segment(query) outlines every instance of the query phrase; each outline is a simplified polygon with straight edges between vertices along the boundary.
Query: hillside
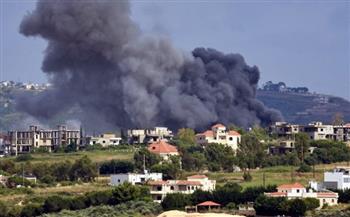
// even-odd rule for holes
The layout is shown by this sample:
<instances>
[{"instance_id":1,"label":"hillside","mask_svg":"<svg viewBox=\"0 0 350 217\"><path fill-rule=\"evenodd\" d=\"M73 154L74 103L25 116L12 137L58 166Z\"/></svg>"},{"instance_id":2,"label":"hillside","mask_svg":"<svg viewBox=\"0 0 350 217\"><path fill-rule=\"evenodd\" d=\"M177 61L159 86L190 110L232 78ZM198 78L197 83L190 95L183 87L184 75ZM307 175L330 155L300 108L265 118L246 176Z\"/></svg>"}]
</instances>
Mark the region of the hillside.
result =
<instances>
[{"instance_id":1,"label":"hillside","mask_svg":"<svg viewBox=\"0 0 350 217\"><path fill-rule=\"evenodd\" d=\"M321 121L326 123L330 123L336 113L340 113L344 116L344 120L350 122L350 102L344 99L337 97L326 95L321 94L299 93L294 93L271 91L262 90L258 90L257 94L257 98L269 107L274 108L281 111L286 121L296 123L308 123L312 121Z\"/></svg>"},{"instance_id":2,"label":"hillside","mask_svg":"<svg viewBox=\"0 0 350 217\"><path fill-rule=\"evenodd\" d=\"M331 122L336 113L341 113L344 117L345 121L350 122L350 102L339 97L329 96L329 95L305 93L289 92L284 92L272 90L265 90L259 89L257 92L257 98L269 107L279 110L283 115L286 121L296 123L307 123L313 121L321 121L327 123ZM17 112L13 105L14 97L18 91L31 91L29 92L46 91L42 89L38 90L27 89L25 90L14 86L12 87L4 87L0 88L0 132L12 129L26 129L29 125L36 121L25 114ZM68 120L76 116L76 114L80 112L73 110L64 114L64 117L59 117L44 124L51 125L53 123L57 123L57 121Z\"/></svg>"}]
</instances>

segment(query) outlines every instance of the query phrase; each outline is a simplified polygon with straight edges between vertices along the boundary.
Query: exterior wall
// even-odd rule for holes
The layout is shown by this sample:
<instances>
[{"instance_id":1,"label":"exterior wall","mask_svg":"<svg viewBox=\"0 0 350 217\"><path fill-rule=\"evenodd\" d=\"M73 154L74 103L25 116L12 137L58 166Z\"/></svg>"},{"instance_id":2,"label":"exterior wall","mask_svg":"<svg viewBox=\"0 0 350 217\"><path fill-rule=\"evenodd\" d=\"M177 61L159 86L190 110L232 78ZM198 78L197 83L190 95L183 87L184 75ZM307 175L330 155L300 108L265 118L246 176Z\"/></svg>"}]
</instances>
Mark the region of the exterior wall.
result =
<instances>
[{"instance_id":1,"label":"exterior wall","mask_svg":"<svg viewBox=\"0 0 350 217\"><path fill-rule=\"evenodd\" d=\"M88 140L88 144L91 145L99 144L103 146L104 147L112 146L116 146L121 144L122 138L120 137L118 137L114 134L101 134L100 136L96 137L90 137Z\"/></svg>"},{"instance_id":2,"label":"exterior wall","mask_svg":"<svg viewBox=\"0 0 350 217\"><path fill-rule=\"evenodd\" d=\"M337 202L337 198L321 197L320 196L316 199L318 199L320 203L320 207L318 208L322 208L326 203L329 206L337 205L338 204Z\"/></svg>"},{"instance_id":3,"label":"exterior wall","mask_svg":"<svg viewBox=\"0 0 350 217\"><path fill-rule=\"evenodd\" d=\"M156 127L152 129L131 129L127 131L128 143L132 144L151 143L162 140L170 140L173 138L173 134L171 130L170 130L166 127Z\"/></svg>"},{"instance_id":4,"label":"exterior wall","mask_svg":"<svg viewBox=\"0 0 350 217\"><path fill-rule=\"evenodd\" d=\"M210 135L206 132L199 134L196 135L196 140L197 144L204 146L211 143L215 143L225 145L230 147L234 150L236 151L238 149L238 145L241 141L241 135L231 135L229 130L228 132L225 126L221 126L219 127L212 127Z\"/></svg>"},{"instance_id":5,"label":"exterior wall","mask_svg":"<svg viewBox=\"0 0 350 217\"><path fill-rule=\"evenodd\" d=\"M81 139L80 130L67 130L65 126L58 126L58 130L43 130L36 126L30 126L29 131L12 131L8 132L9 144L7 144L8 148L11 152L16 154L19 153L26 153L31 151L32 149L42 147L46 148L48 151L52 151L56 147L63 145L67 145L73 143L80 144Z\"/></svg>"},{"instance_id":6,"label":"exterior wall","mask_svg":"<svg viewBox=\"0 0 350 217\"><path fill-rule=\"evenodd\" d=\"M215 190L216 182L215 180L210 180L207 178L189 178L188 176L187 181L179 180L174 180L162 181L158 183L150 185L150 192L153 200L160 203L166 196L167 194L176 193L191 194L198 189L201 189L205 191L211 191Z\"/></svg>"},{"instance_id":7,"label":"exterior wall","mask_svg":"<svg viewBox=\"0 0 350 217\"><path fill-rule=\"evenodd\" d=\"M201 187L202 190L205 191L214 191L216 186L216 180L210 180L207 178L187 178L188 181L200 182L202 186Z\"/></svg>"},{"instance_id":8,"label":"exterior wall","mask_svg":"<svg viewBox=\"0 0 350 217\"><path fill-rule=\"evenodd\" d=\"M134 185L138 183L144 183L150 180L157 181L162 180L162 173L150 173L140 174L129 173L125 174L117 174L111 175L111 180L110 184L114 186L117 186L126 182L128 182Z\"/></svg>"},{"instance_id":9,"label":"exterior wall","mask_svg":"<svg viewBox=\"0 0 350 217\"><path fill-rule=\"evenodd\" d=\"M346 189L350 189L350 168L337 168L330 172L325 172L324 175L324 186L327 188L331 188L335 187L338 189L344 190Z\"/></svg>"}]
</instances>

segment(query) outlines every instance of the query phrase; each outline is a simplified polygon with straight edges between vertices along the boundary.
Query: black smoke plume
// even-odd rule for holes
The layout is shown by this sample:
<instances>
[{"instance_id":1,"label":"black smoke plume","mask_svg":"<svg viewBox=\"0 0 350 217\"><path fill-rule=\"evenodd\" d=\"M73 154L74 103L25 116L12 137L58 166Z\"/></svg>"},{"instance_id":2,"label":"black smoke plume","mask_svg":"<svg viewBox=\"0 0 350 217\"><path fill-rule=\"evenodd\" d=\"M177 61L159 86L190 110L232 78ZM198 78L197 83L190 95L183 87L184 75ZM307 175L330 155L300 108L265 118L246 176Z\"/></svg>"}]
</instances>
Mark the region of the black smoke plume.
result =
<instances>
[{"instance_id":1,"label":"black smoke plume","mask_svg":"<svg viewBox=\"0 0 350 217\"><path fill-rule=\"evenodd\" d=\"M20 32L26 36L40 36L48 42L42 67L53 85L53 89L32 97L22 97L18 102L17 107L38 118L48 119L75 106L79 107L83 114L81 118L85 126L95 127L105 124L119 128L165 126L175 129L182 127L201 129L215 122L230 123L245 127L255 124L265 124L281 119L280 113L266 107L256 99L256 91L260 73L256 66L251 67L246 64L244 58L238 54L224 54L214 49L196 48L191 55L187 55L173 47L169 40L144 35L136 24L130 19L130 6L128 1L94 0L40 0L33 12L25 16L20 26Z\"/></svg>"}]
</instances>

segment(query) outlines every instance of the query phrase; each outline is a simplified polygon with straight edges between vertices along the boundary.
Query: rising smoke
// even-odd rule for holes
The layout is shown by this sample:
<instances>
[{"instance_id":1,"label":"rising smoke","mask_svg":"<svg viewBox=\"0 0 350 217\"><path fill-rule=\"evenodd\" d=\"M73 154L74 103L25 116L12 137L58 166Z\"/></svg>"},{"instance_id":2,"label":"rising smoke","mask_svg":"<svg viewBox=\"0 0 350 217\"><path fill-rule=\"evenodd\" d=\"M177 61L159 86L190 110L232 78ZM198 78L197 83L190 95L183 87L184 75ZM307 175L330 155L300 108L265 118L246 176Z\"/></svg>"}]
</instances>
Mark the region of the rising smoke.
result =
<instances>
[{"instance_id":1,"label":"rising smoke","mask_svg":"<svg viewBox=\"0 0 350 217\"><path fill-rule=\"evenodd\" d=\"M23 97L18 100L17 107L38 118L50 118L75 106L80 106L83 115L81 118L85 126L108 125L120 128L166 126L176 129L180 127L189 127L201 129L215 122L230 123L245 127L255 124L265 124L281 119L280 113L266 107L256 99L256 91L260 73L257 67L249 67L242 56L238 54L224 54L214 49L196 48L189 56L174 48L168 39L145 36L130 17L130 6L128 1L94 0L40 0L35 10L23 18L19 31L26 36L40 36L48 42L42 69L48 76L53 84L53 89L32 97Z\"/></svg>"}]
</instances>

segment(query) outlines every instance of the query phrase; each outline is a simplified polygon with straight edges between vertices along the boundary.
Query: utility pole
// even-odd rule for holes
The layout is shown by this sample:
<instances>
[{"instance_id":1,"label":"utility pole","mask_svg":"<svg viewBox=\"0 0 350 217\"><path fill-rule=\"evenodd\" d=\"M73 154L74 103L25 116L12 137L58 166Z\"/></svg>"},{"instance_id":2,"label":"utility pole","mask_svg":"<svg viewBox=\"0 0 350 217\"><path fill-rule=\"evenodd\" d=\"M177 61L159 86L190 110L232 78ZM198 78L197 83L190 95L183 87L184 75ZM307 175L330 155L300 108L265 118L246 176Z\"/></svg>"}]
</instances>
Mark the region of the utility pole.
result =
<instances>
[{"instance_id":1,"label":"utility pole","mask_svg":"<svg viewBox=\"0 0 350 217\"><path fill-rule=\"evenodd\" d=\"M315 163L313 163L313 177L315 180Z\"/></svg>"}]
</instances>

